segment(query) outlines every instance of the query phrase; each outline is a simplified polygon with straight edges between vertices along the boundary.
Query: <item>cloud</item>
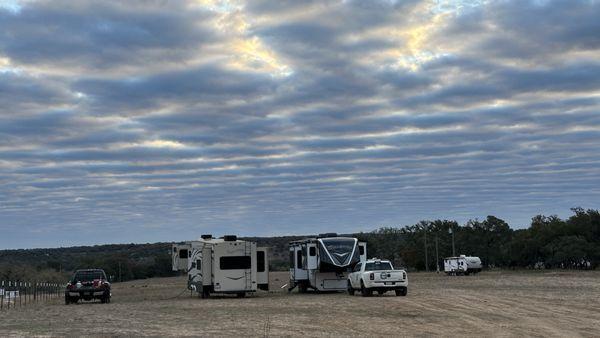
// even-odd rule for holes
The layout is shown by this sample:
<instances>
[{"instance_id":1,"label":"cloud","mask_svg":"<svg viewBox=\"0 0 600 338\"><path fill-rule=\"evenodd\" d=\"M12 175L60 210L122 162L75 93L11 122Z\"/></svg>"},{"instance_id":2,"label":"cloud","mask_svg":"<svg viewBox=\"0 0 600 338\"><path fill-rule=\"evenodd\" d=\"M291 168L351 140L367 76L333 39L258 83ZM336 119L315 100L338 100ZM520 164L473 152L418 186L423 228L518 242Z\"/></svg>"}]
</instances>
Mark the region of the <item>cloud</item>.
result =
<instances>
[{"instance_id":1,"label":"cloud","mask_svg":"<svg viewBox=\"0 0 600 338\"><path fill-rule=\"evenodd\" d=\"M469 219L495 213L516 227L525 226L535 213L566 215L573 206L596 208L600 201L598 148L600 137L600 54L598 40L598 3L594 1L471 1L449 2L407 1L273 2L269 1L131 2L25 2L0 9L0 223L8 236L0 237L0 247L52 246L104 242L170 241L194 238L202 232L256 235L308 234L329 231L367 231L382 225L402 225L433 218Z\"/></svg>"}]
</instances>

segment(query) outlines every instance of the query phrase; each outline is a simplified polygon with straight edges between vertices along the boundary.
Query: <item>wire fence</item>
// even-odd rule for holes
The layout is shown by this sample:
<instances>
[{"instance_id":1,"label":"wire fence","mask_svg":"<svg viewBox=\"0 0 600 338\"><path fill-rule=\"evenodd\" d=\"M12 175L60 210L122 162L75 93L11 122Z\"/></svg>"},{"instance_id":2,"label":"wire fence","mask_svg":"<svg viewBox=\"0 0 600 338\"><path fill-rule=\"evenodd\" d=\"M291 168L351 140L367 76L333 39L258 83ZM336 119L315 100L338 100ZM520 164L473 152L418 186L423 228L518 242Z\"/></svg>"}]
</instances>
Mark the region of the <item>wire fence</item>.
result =
<instances>
[{"instance_id":1,"label":"wire fence","mask_svg":"<svg viewBox=\"0 0 600 338\"><path fill-rule=\"evenodd\" d=\"M60 298L63 290L63 286L57 283L37 282L9 281L0 281L0 311L8 310L31 305L51 300Z\"/></svg>"}]
</instances>

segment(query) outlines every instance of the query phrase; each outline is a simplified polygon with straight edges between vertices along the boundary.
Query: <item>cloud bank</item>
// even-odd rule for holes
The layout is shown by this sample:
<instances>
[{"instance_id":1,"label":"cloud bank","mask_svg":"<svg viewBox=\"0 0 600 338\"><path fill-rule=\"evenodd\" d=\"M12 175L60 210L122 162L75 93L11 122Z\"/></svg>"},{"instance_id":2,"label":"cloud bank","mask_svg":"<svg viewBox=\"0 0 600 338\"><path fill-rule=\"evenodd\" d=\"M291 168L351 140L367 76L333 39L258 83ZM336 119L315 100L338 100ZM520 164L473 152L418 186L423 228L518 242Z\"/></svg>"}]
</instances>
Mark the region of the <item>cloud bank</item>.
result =
<instances>
[{"instance_id":1,"label":"cloud bank","mask_svg":"<svg viewBox=\"0 0 600 338\"><path fill-rule=\"evenodd\" d=\"M598 208L600 191L600 3L593 1L389 1L368 2L224 1L114 1L13 1L0 6L0 247L7 248L119 242L169 241L196 238L200 233L254 235L308 234L329 231L368 231L379 226L401 225L438 217L464 220L494 214L516 227L525 226L535 213L566 214L571 206Z\"/></svg>"}]
</instances>

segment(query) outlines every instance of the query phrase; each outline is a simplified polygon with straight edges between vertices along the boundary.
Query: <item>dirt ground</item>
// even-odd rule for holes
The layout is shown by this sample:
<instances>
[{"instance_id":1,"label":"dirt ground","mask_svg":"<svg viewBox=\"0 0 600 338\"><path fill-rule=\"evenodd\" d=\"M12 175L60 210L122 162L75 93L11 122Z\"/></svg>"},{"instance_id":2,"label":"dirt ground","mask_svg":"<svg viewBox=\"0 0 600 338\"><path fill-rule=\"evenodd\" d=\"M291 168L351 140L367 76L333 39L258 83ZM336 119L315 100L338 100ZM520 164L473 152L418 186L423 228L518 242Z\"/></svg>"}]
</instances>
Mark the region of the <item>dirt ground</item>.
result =
<instances>
[{"instance_id":1,"label":"dirt ground","mask_svg":"<svg viewBox=\"0 0 600 338\"><path fill-rule=\"evenodd\" d=\"M290 294L279 288L289 279L287 273L277 272L271 274L272 291L264 292L242 299L231 297L215 297L206 300L191 296L185 289L185 277L142 280L113 285L113 300L110 304L82 303L67 306L59 300L24 308L0 312L0 336L270 336L534 336L545 337L600 336L600 271L586 272L575 271L533 272L503 272L497 271L471 276L450 277L433 273L409 273L409 294L405 297L397 297L392 293L367 298L340 293L334 294L298 294L296 290Z\"/></svg>"}]
</instances>

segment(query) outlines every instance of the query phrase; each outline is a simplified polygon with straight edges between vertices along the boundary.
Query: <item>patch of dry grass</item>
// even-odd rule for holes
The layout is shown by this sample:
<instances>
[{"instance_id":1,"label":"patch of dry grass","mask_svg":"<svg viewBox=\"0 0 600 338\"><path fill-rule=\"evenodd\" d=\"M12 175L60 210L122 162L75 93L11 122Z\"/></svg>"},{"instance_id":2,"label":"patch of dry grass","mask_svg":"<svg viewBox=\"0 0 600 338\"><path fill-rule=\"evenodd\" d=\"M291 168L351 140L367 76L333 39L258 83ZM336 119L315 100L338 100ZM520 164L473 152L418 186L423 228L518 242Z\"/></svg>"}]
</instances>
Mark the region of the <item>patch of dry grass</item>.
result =
<instances>
[{"instance_id":1,"label":"patch of dry grass","mask_svg":"<svg viewBox=\"0 0 600 338\"><path fill-rule=\"evenodd\" d=\"M289 281L286 273L272 273L271 292L261 292L244 299L222 296L205 300L193 297L185 290L186 278L161 278L114 284L112 304L87 303L65 306L60 299L46 304L2 312L0 323L0 336L86 336L270 336L387 336L408 335L413 336L434 335L457 336L597 336L600 331L600 272L498 272L483 272L475 276L450 277L433 273L414 273L409 275L409 296L396 298L393 293L366 298L344 294L288 294L281 286Z\"/></svg>"}]
</instances>

